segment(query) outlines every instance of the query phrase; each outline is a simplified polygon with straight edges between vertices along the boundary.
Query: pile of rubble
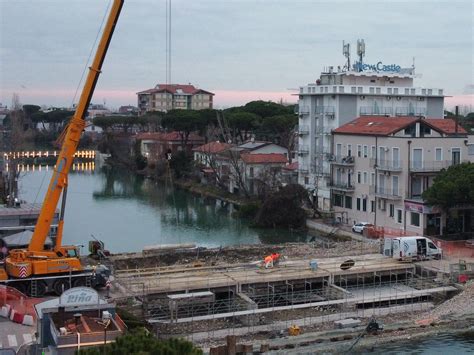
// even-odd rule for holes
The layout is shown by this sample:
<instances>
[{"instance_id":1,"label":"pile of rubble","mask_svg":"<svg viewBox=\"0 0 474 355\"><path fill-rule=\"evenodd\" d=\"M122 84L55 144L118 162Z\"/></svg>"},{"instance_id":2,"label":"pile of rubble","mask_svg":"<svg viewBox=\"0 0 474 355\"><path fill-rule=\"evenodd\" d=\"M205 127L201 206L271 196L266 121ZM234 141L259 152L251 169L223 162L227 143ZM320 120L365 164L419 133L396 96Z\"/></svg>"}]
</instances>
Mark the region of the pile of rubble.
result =
<instances>
[{"instance_id":1,"label":"pile of rubble","mask_svg":"<svg viewBox=\"0 0 474 355\"><path fill-rule=\"evenodd\" d=\"M274 245L261 244L257 245L246 245L232 246L220 248L195 248L171 250L163 250L152 255L139 253L131 253L117 254L111 257L111 261L113 262L116 269L158 267L174 265L189 265L195 263L205 266L224 264L249 263L261 260L266 255L273 253L280 253L288 259L297 258L308 258L308 259L340 256L349 255L361 255L373 253L378 253L380 250L378 242L371 241L367 242L351 241L339 241L324 244L318 243L290 243Z\"/></svg>"},{"instance_id":2,"label":"pile of rubble","mask_svg":"<svg viewBox=\"0 0 474 355\"><path fill-rule=\"evenodd\" d=\"M459 316L463 316L471 314L474 315L474 281L469 281L465 286L463 291L452 298L441 304L433 310L427 314L424 314L424 318L439 319L444 319L455 318Z\"/></svg>"}]
</instances>

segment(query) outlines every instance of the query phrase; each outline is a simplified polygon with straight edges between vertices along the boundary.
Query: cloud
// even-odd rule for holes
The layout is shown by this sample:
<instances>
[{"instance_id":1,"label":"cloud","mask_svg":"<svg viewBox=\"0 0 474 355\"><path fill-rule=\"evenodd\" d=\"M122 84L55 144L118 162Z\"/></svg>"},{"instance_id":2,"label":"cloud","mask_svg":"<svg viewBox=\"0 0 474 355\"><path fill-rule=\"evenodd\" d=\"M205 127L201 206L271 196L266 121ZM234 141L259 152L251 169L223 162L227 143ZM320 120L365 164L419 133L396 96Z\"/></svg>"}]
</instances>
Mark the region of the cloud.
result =
<instances>
[{"instance_id":1,"label":"cloud","mask_svg":"<svg viewBox=\"0 0 474 355\"><path fill-rule=\"evenodd\" d=\"M454 95L464 93L465 77L472 78L473 48L473 1L350 1L275 0L271 2L254 0L225 1L211 0L190 1L173 0L172 63L172 81L176 83L193 83L210 91L261 92L283 92L286 88L299 86L315 80L324 66L342 65L341 44L343 39L354 42L358 38L365 38L367 47L366 60L396 63L406 67L412 64L412 57L416 57L417 72L425 74L415 85L429 87L443 87L446 93ZM54 0L20 1L0 1L0 85L2 89L23 86L55 92L61 88L73 92L77 86L108 4L109 0L69 0L65 2ZM165 80L165 0L127 0L125 4L107 55L97 89L103 92L127 91L132 92L151 87ZM37 98L50 99L39 90ZM8 101L9 97L0 96L0 101ZM354 45L351 51L355 59Z\"/></svg>"}]
</instances>

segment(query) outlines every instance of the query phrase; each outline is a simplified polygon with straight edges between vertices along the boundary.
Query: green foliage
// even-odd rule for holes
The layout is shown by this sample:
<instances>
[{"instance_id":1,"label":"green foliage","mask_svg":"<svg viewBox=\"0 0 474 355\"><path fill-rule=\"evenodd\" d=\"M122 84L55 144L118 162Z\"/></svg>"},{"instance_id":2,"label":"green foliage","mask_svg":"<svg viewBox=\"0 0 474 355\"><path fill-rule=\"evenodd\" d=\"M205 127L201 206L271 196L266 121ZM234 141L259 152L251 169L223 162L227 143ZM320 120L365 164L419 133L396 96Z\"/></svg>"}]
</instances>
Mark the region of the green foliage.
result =
<instances>
[{"instance_id":1,"label":"green foliage","mask_svg":"<svg viewBox=\"0 0 474 355\"><path fill-rule=\"evenodd\" d=\"M301 206L303 201L308 198L308 193L301 185L293 184L284 187L279 191L268 196L259 210L255 219L256 226L268 228L275 227L305 228L306 220L306 215Z\"/></svg>"},{"instance_id":2,"label":"green foliage","mask_svg":"<svg viewBox=\"0 0 474 355\"><path fill-rule=\"evenodd\" d=\"M202 130L206 123L205 118L199 114L199 112L195 110L170 110L165 116L162 121L162 127L167 128L177 131L189 133L189 132Z\"/></svg>"},{"instance_id":3,"label":"green foliage","mask_svg":"<svg viewBox=\"0 0 474 355\"><path fill-rule=\"evenodd\" d=\"M199 110L197 111L201 118L205 123L207 125L211 125L218 126L217 117L218 110L212 109L202 109L204 110Z\"/></svg>"},{"instance_id":4,"label":"green foliage","mask_svg":"<svg viewBox=\"0 0 474 355\"><path fill-rule=\"evenodd\" d=\"M257 132L257 137L260 139L270 140L287 148L291 148L292 136L295 127L298 123L298 119L295 114L291 113L291 114L280 115L268 117L262 120L262 124Z\"/></svg>"},{"instance_id":5,"label":"green foliage","mask_svg":"<svg viewBox=\"0 0 474 355\"><path fill-rule=\"evenodd\" d=\"M248 203L240 206L237 212L238 217L243 218L247 218L251 219L255 218L258 212L262 205L258 202L253 202L255 203Z\"/></svg>"},{"instance_id":6,"label":"green foliage","mask_svg":"<svg viewBox=\"0 0 474 355\"><path fill-rule=\"evenodd\" d=\"M146 168L147 164L147 158L140 154L137 154L135 157L135 163L136 167L138 170L142 170Z\"/></svg>"},{"instance_id":7,"label":"green foliage","mask_svg":"<svg viewBox=\"0 0 474 355\"><path fill-rule=\"evenodd\" d=\"M63 124L67 122L71 119L74 114L74 111L62 110L54 110L47 113L46 112L46 116L45 121L50 123L57 124Z\"/></svg>"},{"instance_id":8,"label":"green foliage","mask_svg":"<svg viewBox=\"0 0 474 355\"><path fill-rule=\"evenodd\" d=\"M23 105L23 107L22 107L24 112L27 117L31 117L33 114L38 112L41 108L40 106L36 105L32 105L26 104L28 105Z\"/></svg>"},{"instance_id":9,"label":"green foliage","mask_svg":"<svg viewBox=\"0 0 474 355\"><path fill-rule=\"evenodd\" d=\"M107 344L105 347L103 346L76 351L76 354L81 355L99 355L103 354L126 355L150 354L171 355L195 355L202 354L202 350L195 347L191 342L181 339L172 338L165 340L158 340L144 329L140 328L130 332L116 339L114 343Z\"/></svg>"},{"instance_id":10,"label":"green foliage","mask_svg":"<svg viewBox=\"0 0 474 355\"><path fill-rule=\"evenodd\" d=\"M284 106L280 104L268 101L264 101L258 100L260 101L253 101L248 103L242 107L243 111L253 113L265 119L267 117L277 116L278 115L293 114L293 108L291 107Z\"/></svg>"},{"instance_id":11,"label":"green foliage","mask_svg":"<svg viewBox=\"0 0 474 355\"><path fill-rule=\"evenodd\" d=\"M474 163L462 163L464 164L454 165L445 170L442 170L435 178L432 186L423 193L423 197L429 205L438 206L446 210L455 206L462 205L472 205L474 200Z\"/></svg>"},{"instance_id":12,"label":"green foliage","mask_svg":"<svg viewBox=\"0 0 474 355\"><path fill-rule=\"evenodd\" d=\"M151 129L157 131L160 127L162 116L161 114L150 113L140 116L120 115L95 117L92 122L95 125L102 128L105 132L106 131L112 128L126 132L131 130L134 126L135 127L142 130L146 130Z\"/></svg>"},{"instance_id":13,"label":"green foliage","mask_svg":"<svg viewBox=\"0 0 474 355\"><path fill-rule=\"evenodd\" d=\"M192 166L192 162L190 158L188 157L184 151L180 151L180 152L173 154L172 158L170 162L170 168L173 169L174 173L177 178L180 178L186 176L191 172Z\"/></svg>"}]
</instances>

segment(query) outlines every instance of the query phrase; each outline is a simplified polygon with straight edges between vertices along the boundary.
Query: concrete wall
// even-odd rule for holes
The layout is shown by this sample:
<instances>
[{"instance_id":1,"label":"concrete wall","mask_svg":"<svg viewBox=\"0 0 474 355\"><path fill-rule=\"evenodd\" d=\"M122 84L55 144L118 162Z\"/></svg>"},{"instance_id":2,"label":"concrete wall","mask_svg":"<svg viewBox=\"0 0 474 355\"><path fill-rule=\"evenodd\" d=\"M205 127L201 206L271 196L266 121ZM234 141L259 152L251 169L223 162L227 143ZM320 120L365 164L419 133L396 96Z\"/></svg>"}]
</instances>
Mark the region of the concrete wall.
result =
<instances>
[{"instance_id":1,"label":"concrete wall","mask_svg":"<svg viewBox=\"0 0 474 355\"><path fill-rule=\"evenodd\" d=\"M339 126L351 121L357 117L357 97L348 95L341 95L339 98L339 110L338 114L339 118Z\"/></svg>"},{"instance_id":2,"label":"concrete wall","mask_svg":"<svg viewBox=\"0 0 474 355\"><path fill-rule=\"evenodd\" d=\"M440 97L428 97L427 100L427 117L432 118L443 118L444 116L444 98Z\"/></svg>"}]
</instances>

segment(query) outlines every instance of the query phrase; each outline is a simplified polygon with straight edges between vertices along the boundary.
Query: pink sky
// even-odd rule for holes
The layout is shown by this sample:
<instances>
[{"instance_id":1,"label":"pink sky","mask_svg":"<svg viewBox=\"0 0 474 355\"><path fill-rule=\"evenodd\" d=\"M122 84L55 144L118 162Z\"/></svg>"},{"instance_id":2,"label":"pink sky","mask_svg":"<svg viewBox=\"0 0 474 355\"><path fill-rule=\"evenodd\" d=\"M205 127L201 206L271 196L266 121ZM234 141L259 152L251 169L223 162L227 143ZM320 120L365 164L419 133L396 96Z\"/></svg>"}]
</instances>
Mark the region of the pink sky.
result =
<instances>
[{"instance_id":1,"label":"pink sky","mask_svg":"<svg viewBox=\"0 0 474 355\"><path fill-rule=\"evenodd\" d=\"M279 102L281 100L285 103L297 103L297 98L294 91L247 91L225 90L214 90L215 95L214 100L214 106L217 108L223 108L242 105L250 101L259 100ZM73 99L75 92L69 89L58 89L54 90L40 89L21 89L14 91L19 94L21 103L28 103L42 105L65 106L69 106ZM106 90L96 89L92 102L97 103L103 103L105 99L107 106L113 108L117 108L122 105L137 105L136 92L141 90ZM474 110L474 95L458 95L445 98L445 108L452 109L455 105L472 106ZM0 89L1 102L10 106L13 91L6 89ZM80 91L77 95L75 102L79 99Z\"/></svg>"}]
</instances>

